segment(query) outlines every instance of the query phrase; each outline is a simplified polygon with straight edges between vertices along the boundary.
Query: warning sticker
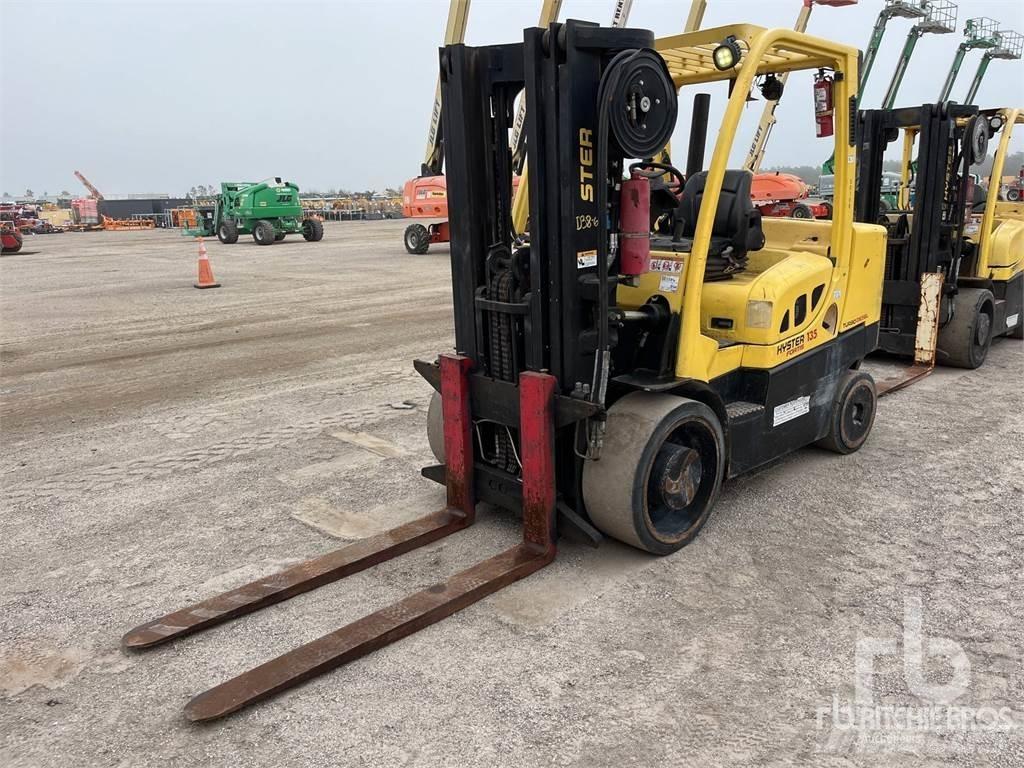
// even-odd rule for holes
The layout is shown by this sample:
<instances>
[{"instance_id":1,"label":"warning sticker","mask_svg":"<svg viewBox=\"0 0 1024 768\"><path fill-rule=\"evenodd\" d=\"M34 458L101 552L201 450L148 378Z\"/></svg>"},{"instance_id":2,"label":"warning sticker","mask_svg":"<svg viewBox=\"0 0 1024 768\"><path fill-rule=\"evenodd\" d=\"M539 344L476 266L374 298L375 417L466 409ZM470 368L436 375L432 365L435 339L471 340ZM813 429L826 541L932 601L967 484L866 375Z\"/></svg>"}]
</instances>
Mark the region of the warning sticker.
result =
<instances>
[{"instance_id":1,"label":"warning sticker","mask_svg":"<svg viewBox=\"0 0 1024 768\"><path fill-rule=\"evenodd\" d=\"M662 292L672 293L677 291L679 283L679 277L667 275L663 275L660 279L659 290Z\"/></svg>"},{"instance_id":2,"label":"warning sticker","mask_svg":"<svg viewBox=\"0 0 1024 768\"><path fill-rule=\"evenodd\" d=\"M667 273L671 274L682 272L683 262L669 259L651 259L650 264L650 272Z\"/></svg>"},{"instance_id":3,"label":"warning sticker","mask_svg":"<svg viewBox=\"0 0 1024 768\"><path fill-rule=\"evenodd\" d=\"M1009 328L1015 327L1019 318L1019 313L1008 316L1006 319L1006 327Z\"/></svg>"},{"instance_id":4,"label":"warning sticker","mask_svg":"<svg viewBox=\"0 0 1024 768\"><path fill-rule=\"evenodd\" d=\"M593 267L595 267L597 263L597 250L593 250L581 251L577 253L577 265L578 269Z\"/></svg>"},{"instance_id":5,"label":"warning sticker","mask_svg":"<svg viewBox=\"0 0 1024 768\"><path fill-rule=\"evenodd\" d=\"M803 396L778 406L774 408L773 415L773 428L796 418L809 412L809 408L810 396Z\"/></svg>"}]
</instances>

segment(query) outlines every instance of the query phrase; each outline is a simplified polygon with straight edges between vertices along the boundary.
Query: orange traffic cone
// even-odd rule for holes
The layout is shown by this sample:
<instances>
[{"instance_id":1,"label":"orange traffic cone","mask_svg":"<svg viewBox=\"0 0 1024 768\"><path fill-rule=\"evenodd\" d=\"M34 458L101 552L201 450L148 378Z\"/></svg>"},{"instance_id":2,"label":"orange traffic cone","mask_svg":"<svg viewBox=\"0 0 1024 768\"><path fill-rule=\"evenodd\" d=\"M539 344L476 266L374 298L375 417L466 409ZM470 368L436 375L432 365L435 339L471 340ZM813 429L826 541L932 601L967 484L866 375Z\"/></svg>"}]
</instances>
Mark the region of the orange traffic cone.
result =
<instances>
[{"instance_id":1,"label":"orange traffic cone","mask_svg":"<svg viewBox=\"0 0 1024 768\"><path fill-rule=\"evenodd\" d=\"M198 282L194 284L194 287L202 289L220 287L220 283L216 282L213 273L210 261L207 255L207 250L203 241L202 237L199 237Z\"/></svg>"}]
</instances>

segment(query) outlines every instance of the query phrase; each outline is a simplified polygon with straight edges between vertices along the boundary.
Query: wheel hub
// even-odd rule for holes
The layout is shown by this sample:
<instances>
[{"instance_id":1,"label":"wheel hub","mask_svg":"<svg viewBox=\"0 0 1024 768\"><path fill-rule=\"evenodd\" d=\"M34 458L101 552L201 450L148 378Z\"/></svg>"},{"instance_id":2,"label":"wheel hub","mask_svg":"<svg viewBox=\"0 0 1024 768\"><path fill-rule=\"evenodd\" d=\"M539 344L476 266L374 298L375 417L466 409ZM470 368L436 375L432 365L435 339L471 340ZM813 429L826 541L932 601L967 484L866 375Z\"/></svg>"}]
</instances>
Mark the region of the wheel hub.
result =
<instances>
[{"instance_id":1,"label":"wheel hub","mask_svg":"<svg viewBox=\"0 0 1024 768\"><path fill-rule=\"evenodd\" d=\"M982 347L986 344L991 330L991 321L989 315L984 312L980 312L977 319L975 335L975 342L977 346Z\"/></svg>"},{"instance_id":2,"label":"wheel hub","mask_svg":"<svg viewBox=\"0 0 1024 768\"><path fill-rule=\"evenodd\" d=\"M682 510L689 506L697 496L702 475L702 462L698 451L684 446L667 443L660 449L652 471L652 484L661 500L671 510Z\"/></svg>"}]
</instances>

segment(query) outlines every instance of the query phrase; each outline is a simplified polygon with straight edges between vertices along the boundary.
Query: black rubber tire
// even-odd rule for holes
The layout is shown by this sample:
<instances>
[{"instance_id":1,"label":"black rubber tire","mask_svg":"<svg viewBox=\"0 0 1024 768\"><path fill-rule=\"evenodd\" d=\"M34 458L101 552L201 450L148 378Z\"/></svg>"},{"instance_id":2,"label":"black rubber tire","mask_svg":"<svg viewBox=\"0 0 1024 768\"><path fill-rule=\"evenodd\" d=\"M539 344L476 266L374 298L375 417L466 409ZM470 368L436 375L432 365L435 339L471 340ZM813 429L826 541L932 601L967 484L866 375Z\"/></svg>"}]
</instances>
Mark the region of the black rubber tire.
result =
<instances>
[{"instance_id":1,"label":"black rubber tire","mask_svg":"<svg viewBox=\"0 0 1024 768\"><path fill-rule=\"evenodd\" d=\"M427 434L429 447L437 460L441 465L446 463L444 439L442 400L439 392L434 391L429 404L427 418Z\"/></svg>"},{"instance_id":2,"label":"black rubber tire","mask_svg":"<svg viewBox=\"0 0 1024 768\"><path fill-rule=\"evenodd\" d=\"M584 461L582 480L583 495L590 520L604 533L634 547L659 555L675 552L693 540L708 519L721 489L726 461L724 432L718 418L708 406L695 400L662 393L633 392L620 399L608 410L606 431L600 461ZM651 483L652 475L660 477L660 482Z\"/></svg>"},{"instance_id":3,"label":"black rubber tire","mask_svg":"<svg viewBox=\"0 0 1024 768\"><path fill-rule=\"evenodd\" d=\"M315 242L322 240L324 234L323 223L316 219L307 219L303 221L302 230L303 236L306 241Z\"/></svg>"},{"instance_id":4,"label":"black rubber tire","mask_svg":"<svg viewBox=\"0 0 1024 768\"><path fill-rule=\"evenodd\" d=\"M258 220L253 228L253 238L256 243L261 246L266 246L274 244L276 237L273 225L270 221L264 220Z\"/></svg>"},{"instance_id":5,"label":"black rubber tire","mask_svg":"<svg viewBox=\"0 0 1024 768\"><path fill-rule=\"evenodd\" d=\"M825 200L822 204L826 210L825 219L831 220L833 215L833 207L831 203Z\"/></svg>"},{"instance_id":6,"label":"black rubber tire","mask_svg":"<svg viewBox=\"0 0 1024 768\"><path fill-rule=\"evenodd\" d=\"M991 345L993 333L994 301L992 293L986 289L972 288L962 288L954 298L953 317L939 331L937 343L937 361L943 365L969 369L976 369L984 363Z\"/></svg>"},{"instance_id":7,"label":"black rubber tire","mask_svg":"<svg viewBox=\"0 0 1024 768\"><path fill-rule=\"evenodd\" d=\"M405 247L408 253L416 255L421 255L427 253L430 243L430 235L426 227L419 223L409 225L405 230L403 239Z\"/></svg>"},{"instance_id":8,"label":"black rubber tire","mask_svg":"<svg viewBox=\"0 0 1024 768\"><path fill-rule=\"evenodd\" d=\"M219 241L223 244L235 244L239 238L237 225L232 221L223 221L218 228L217 235Z\"/></svg>"},{"instance_id":9,"label":"black rubber tire","mask_svg":"<svg viewBox=\"0 0 1024 768\"><path fill-rule=\"evenodd\" d=\"M287 233L283 232L282 232L275 234L275 242L280 242L284 240L286 236Z\"/></svg>"},{"instance_id":10,"label":"black rubber tire","mask_svg":"<svg viewBox=\"0 0 1024 768\"><path fill-rule=\"evenodd\" d=\"M873 378L866 372L851 369L845 372L840 380L832 406L829 423L830 427L829 433L823 438L816 442L816 446L841 454L849 454L859 450L866 440L872 428L877 408L877 393Z\"/></svg>"},{"instance_id":11,"label":"black rubber tire","mask_svg":"<svg viewBox=\"0 0 1024 768\"><path fill-rule=\"evenodd\" d=\"M791 218L804 219L814 219L813 213L809 206L800 202L793 209L791 213Z\"/></svg>"},{"instance_id":12,"label":"black rubber tire","mask_svg":"<svg viewBox=\"0 0 1024 768\"><path fill-rule=\"evenodd\" d=\"M1021 194L1019 190L1014 188L1007 190L1007 201L1016 202L1021 199Z\"/></svg>"}]
</instances>

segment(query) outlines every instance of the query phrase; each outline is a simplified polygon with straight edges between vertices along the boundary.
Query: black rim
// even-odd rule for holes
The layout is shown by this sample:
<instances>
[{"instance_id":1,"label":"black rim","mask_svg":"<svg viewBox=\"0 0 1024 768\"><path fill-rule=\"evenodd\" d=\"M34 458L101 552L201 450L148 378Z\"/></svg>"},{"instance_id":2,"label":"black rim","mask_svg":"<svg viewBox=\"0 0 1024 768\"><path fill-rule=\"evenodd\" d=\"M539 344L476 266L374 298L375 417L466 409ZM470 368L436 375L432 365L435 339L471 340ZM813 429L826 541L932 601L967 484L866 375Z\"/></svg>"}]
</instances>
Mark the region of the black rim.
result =
<instances>
[{"instance_id":1,"label":"black rim","mask_svg":"<svg viewBox=\"0 0 1024 768\"><path fill-rule=\"evenodd\" d=\"M648 529L657 540L670 544L678 542L697 524L709 509L709 502L715 487L719 458L714 428L702 419L690 419L677 424L660 447L650 467L646 481L644 511Z\"/></svg>"},{"instance_id":2,"label":"black rim","mask_svg":"<svg viewBox=\"0 0 1024 768\"><path fill-rule=\"evenodd\" d=\"M841 416L842 422L842 434L846 443L852 446L856 445L864 440L872 423L874 403L874 397L870 386L866 382L860 381L848 393Z\"/></svg>"},{"instance_id":3,"label":"black rim","mask_svg":"<svg viewBox=\"0 0 1024 768\"><path fill-rule=\"evenodd\" d=\"M991 332L991 319L988 314L982 311L978 315L975 331L975 345L978 350L983 350L987 343Z\"/></svg>"}]
</instances>

